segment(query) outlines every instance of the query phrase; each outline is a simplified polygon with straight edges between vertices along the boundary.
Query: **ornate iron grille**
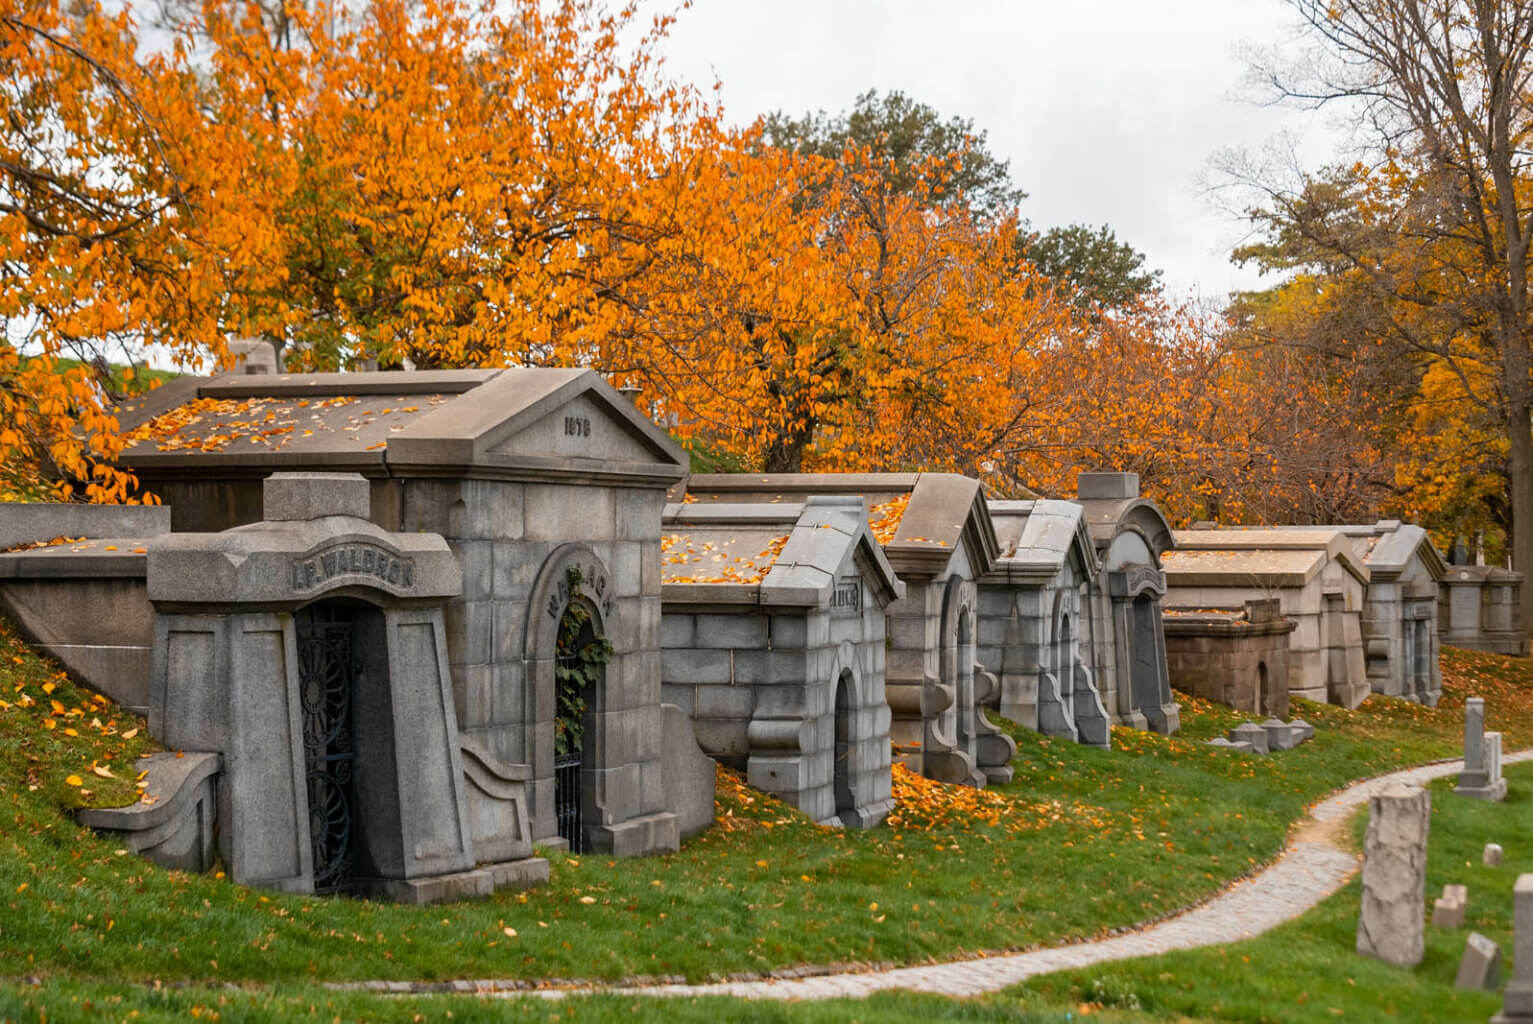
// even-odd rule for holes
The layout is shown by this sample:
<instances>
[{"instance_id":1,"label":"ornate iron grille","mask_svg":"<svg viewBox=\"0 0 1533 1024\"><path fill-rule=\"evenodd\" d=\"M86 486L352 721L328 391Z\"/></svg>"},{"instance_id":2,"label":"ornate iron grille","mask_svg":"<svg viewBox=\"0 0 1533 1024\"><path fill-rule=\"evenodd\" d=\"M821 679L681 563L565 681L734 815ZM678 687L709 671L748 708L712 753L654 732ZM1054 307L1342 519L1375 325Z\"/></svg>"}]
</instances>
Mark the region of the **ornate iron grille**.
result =
<instances>
[{"instance_id":1,"label":"ornate iron grille","mask_svg":"<svg viewBox=\"0 0 1533 1024\"><path fill-rule=\"evenodd\" d=\"M555 790L555 811L558 835L567 840L571 853L583 853L583 837L580 779L582 764L582 754L578 750L571 753L556 756L554 762Z\"/></svg>"},{"instance_id":2,"label":"ornate iron grille","mask_svg":"<svg viewBox=\"0 0 1533 1024\"><path fill-rule=\"evenodd\" d=\"M355 756L351 706L358 669L354 654L352 617L344 608L319 603L295 615L297 639L309 817L315 892L320 894L347 891L352 887L354 803L353 774Z\"/></svg>"}]
</instances>

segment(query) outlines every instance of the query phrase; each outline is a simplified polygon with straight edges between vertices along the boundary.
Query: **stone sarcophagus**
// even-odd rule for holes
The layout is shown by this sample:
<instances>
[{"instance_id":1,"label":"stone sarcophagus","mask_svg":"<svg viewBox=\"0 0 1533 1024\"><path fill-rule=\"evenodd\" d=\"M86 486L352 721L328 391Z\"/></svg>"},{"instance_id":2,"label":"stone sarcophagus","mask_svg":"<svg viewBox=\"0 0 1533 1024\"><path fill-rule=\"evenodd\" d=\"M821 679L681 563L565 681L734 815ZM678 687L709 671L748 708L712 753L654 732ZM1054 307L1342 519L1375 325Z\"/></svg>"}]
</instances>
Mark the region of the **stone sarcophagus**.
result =
<instances>
[{"instance_id":1,"label":"stone sarcophagus","mask_svg":"<svg viewBox=\"0 0 1533 1024\"><path fill-rule=\"evenodd\" d=\"M663 698L689 712L700 746L719 761L746 773L752 786L778 796L820 823L865 828L878 824L891 809L890 713L885 698L886 607L905 592L868 527L861 497L810 496L804 503L750 504L698 503L667 506L663 544Z\"/></svg>"},{"instance_id":2,"label":"stone sarcophagus","mask_svg":"<svg viewBox=\"0 0 1533 1024\"><path fill-rule=\"evenodd\" d=\"M274 474L264 482L264 516L258 523L215 533L166 534L151 541L147 555L147 591L155 612L149 715L150 731L170 748L215 753L222 759L214 796L217 842L236 883L301 892L353 892L409 902L488 894L498 884L526 884L546 878L546 864L533 859L524 781L492 791L475 780L459 733L448 660L444 607L463 587L458 562L440 535L388 533L367 520L369 484L357 474Z\"/></svg>"},{"instance_id":3,"label":"stone sarcophagus","mask_svg":"<svg viewBox=\"0 0 1533 1024\"><path fill-rule=\"evenodd\" d=\"M905 595L887 606L886 695L892 718L891 735L896 757L916 772L941 781L979 786L1011 779L1015 743L984 716L994 678L977 659L978 579L989 569L997 553L997 542L978 481L950 474L910 474L748 474L693 476L687 483L687 499L698 502L750 502L799 501L816 494L861 496L868 505L870 526L892 568L905 586Z\"/></svg>"}]
</instances>

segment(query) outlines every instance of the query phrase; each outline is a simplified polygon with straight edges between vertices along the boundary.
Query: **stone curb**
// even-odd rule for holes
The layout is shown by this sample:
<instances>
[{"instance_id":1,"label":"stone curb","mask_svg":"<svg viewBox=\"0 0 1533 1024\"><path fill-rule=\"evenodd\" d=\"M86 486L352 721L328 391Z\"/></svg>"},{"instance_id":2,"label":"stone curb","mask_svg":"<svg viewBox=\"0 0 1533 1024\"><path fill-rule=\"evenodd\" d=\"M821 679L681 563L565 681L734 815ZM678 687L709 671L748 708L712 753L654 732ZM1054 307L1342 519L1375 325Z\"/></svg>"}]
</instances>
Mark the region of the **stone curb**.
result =
<instances>
[{"instance_id":1,"label":"stone curb","mask_svg":"<svg viewBox=\"0 0 1533 1024\"><path fill-rule=\"evenodd\" d=\"M1457 773L1464 762L1448 759L1355 782L1314 805L1307 816L1295 824L1289 845L1269 866L1201 904L1144 929L1112 937L1016 954L876 971L699 984L663 984L636 986L575 985L541 988L537 985L560 985L554 978L539 983L515 979L453 982L427 985L404 982L353 982L330 986L339 989L421 994L442 991L500 997L536 996L551 999L584 994L668 996L726 996L752 999L811 1000L864 997L894 988L964 998L993 992L1041 974L1179 950L1232 943L1253 937L1304 913L1342 887L1359 868L1358 856L1336 847L1329 836L1306 840L1307 826L1341 823L1375 793L1396 782L1422 783ZM1533 748L1504 756L1503 764L1533 760Z\"/></svg>"}]
</instances>

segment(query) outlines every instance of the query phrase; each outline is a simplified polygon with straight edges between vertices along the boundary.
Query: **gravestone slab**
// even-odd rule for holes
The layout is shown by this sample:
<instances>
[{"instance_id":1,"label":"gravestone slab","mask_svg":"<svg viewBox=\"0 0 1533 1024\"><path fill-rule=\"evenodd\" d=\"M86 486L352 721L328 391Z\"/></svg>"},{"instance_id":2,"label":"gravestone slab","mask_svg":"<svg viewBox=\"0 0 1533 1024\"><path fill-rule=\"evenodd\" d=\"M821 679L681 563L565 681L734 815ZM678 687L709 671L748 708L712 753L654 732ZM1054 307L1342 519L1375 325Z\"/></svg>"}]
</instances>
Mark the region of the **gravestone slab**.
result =
<instances>
[{"instance_id":1,"label":"gravestone slab","mask_svg":"<svg viewBox=\"0 0 1533 1024\"><path fill-rule=\"evenodd\" d=\"M1465 714L1464 768L1454 793L1472 798L1493 801L1503 801L1506 791L1506 782L1501 776L1501 736L1499 732L1486 733L1484 729L1485 705L1483 698L1473 697L1466 701Z\"/></svg>"},{"instance_id":2,"label":"gravestone slab","mask_svg":"<svg viewBox=\"0 0 1533 1024\"><path fill-rule=\"evenodd\" d=\"M1293 728L1301 743L1309 740L1313 738L1315 734L1314 727L1306 721L1302 719L1295 719L1288 724Z\"/></svg>"},{"instance_id":3,"label":"gravestone slab","mask_svg":"<svg viewBox=\"0 0 1533 1024\"><path fill-rule=\"evenodd\" d=\"M1464 922L1467 903L1467 887L1463 885L1446 885L1442 896L1435 900L1432 921L1433 926L1451 928L1461 927Z\"/></svg>"},{"instance_id":4,"label":"gravestone slab","mask_svg":"<svg viewBox=\"0 0 1533 1024\"><path fill-rule=\"evenodd\" d=\"M1430 812L1430 795L1420 787L1396 783L1370 798L1370 819L1365 839L1362 875L1362 901L1355 946L1359 954L1410 968L1421 961L1424 951L1424 913L1426 845Z\"/></svg>"},{"instance_id":5,"label":"gravestone slab","mask_svg":"<svg viewBox=\"0 0 1533 1024\"><path fill-rule=\"evenodd\" d=\"M1492 1019L1492 1024L1530 1024L1533 1020L1533 874L1521 874L1514 885L1514 946L1511 979L1504 990L1502 1011Z\"/></svg>"},{"instance_id":6,"label":"gravestone slab","mask_svg":"<svg viewBox=\"0 0 1533 1024\"><path fill-rule=\"evenodd\" d=\"M1488 990L1493 991L1499 988L1501 975L1501 951L1498 944L1477 932L1472 932L1467 939L1454 984L1456 988Z\"/></svg>"},{"instance_id":7,"label":"gravestone slab","mask_svg":"<svg viewBox=\"0 0 1533 1024\"><path fill-rule=\"evenodd\" d=\"M1500 867L1503 857L1503 848L1498 844L1494 843L1490 843L1485 846L1482 856L1482 861L1485 866L1494 867Z\"/></svg>"},{"instance_id":8,"label":"gravestone slab","mask_svg":"<svg viewBox=\"0 0 1533 1024\"><path fill-rule=\"evenodd\" d=\"M1246 723L1229 730L1230 741L1248 743L1253 751L1259 753L1268 753L1269 749L1268 731L1260 725L1253 723Z\"/></svg>"},{"instance_id":9,"label":"gravestone slab","mask_svg":"<svg viewBox=\"0 0 1533 1024\"><path fill-rule=\"evenodd\" d=\"M1235 750L1246 753L1250 753L1255 752L1252 746L1249 742L1236 742L1224 737L1217 737L1207 741L1208 745Z\"/></svg>"}]
</instances>

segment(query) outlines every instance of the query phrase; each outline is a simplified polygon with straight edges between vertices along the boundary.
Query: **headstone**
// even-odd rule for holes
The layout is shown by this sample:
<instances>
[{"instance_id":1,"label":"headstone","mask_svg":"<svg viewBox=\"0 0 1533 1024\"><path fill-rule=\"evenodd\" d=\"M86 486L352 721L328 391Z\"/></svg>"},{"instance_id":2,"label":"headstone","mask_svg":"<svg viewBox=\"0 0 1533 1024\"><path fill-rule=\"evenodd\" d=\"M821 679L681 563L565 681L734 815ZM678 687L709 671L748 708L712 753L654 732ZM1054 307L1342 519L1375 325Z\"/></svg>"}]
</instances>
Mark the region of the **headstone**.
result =
<instances>
[{"instance_id":1,"label":"headstone","mask_svg":"<svg viewBox=\"0 0 1533 1024\"><path fill-rule=\"evenodd\" d=\"M1502 1012L1492 1018L1492 1024L1533 1024L1533 874L1523 874L1518 877L1514 887L1514 946L1511 978L1504 991Z\"/></svg>"},{"instance_id":2,"label":"headstone","mask_svg":"<svg viewBox=\"0 0 1533 1024\"><path fill-rule=\"evenodd\" d=\"M1315 733L1314 727L1305 720L1296 718L1288 724L1293 728L1301 743L1312 739Z\"/></svg>"},{"instance_id":3,"label":"headstone","mask_svg":"<svg viewBox=\"0 0 1533 1024\"><path fill-rule=\"evenodd\" d=\"M1471 932L1467 939L1454 984L1456 988L1474 989L1494 991L1500 987L1501 967L1501 949L1495 942L1477 932Z\"/></svg>"},{"instance_id":4,"label":"headstone","mask_svg":"<svg viewBox=\"0 0 1533 1024\"><path fill-rule=\"evenodd\" d=\"M1248 743L1254 752L1266 754L1269 750L1268 739L1268 732L1260 725L1253 723L1246 723L1229 730L1229 739L1238 743Z\"/></svg>"},{"instance_id":5,"label":"headstone","mask_svg":"<svg viewBox=\"0 0 1533 1024\"><path fill-rule=\"evenodd\" d=\"M1464 922L1467 903L1467 887L1463 885L1446 885L1442 896L1435 900L1432 923L1435 927L1456 928L1462 926Z\"/></svg>"},{"instance_id":6,"label":"headstone","mask_svg":"<svg viewBox=\"0 0 1533 1024\"><path fill-rule=\"evenodd\" d=\"M1474 697L1466 700L1465 719L1464 765L1455 793L1482 800L1499 801L1505 799L1506 783L1501 776L1500 732L1484 733L1485 703L1483 698Z\"/></svg>"},{"instance_id":7,"label":"headstone","mask_svg":"<svg viewBox=\"0 0 1533 1024\"><path fill-rule=\"evenodd\" d=\"M1488 843L1484 848L1482 859L1484 865L1490 867L1500 867L1503 857L1503 849L1499 844L1493 843Z\"/></svg>"},{"instance_id":8,"label":"headstone","mask_svg":"<svg viewBox=\"0 0 1533 1024\"><path fill-rule=\"evenodd\" d=\"M1295 731L1292 725L1275 718L1271 718L1261 724L1261 728L1266 732L1269 750L1286 750L1294 748L1302 741Z\"/></svg>"},{"instance_id":9,"label":"headstone","mask_svg":"<svg viewBox=\"0 0 1533 1024\"><path fill-rule=\"evenodd\" d=\"M1370 798L1370 818L1364 845L1364 862L1362 872L1362 900L1356 940L1357 953L1409 968L1420 962L1424 952L1424 918L1426 847L1430 810L1429 793L1419 786L1395 784Z\"/></svg>"},{"instance_id":10,"label":"headstone","mask_svg":"<svg viewBox=\"0 0 1533 1024\"><path fill-rule=\"evenodd\" d=\"M1254 752L1250 743L1246 742L1235 742L1223 737L1217 737L1208 741L1208 745L1230 749L1245 753L1250 753Z\"/></svg>"}]
</instances>

